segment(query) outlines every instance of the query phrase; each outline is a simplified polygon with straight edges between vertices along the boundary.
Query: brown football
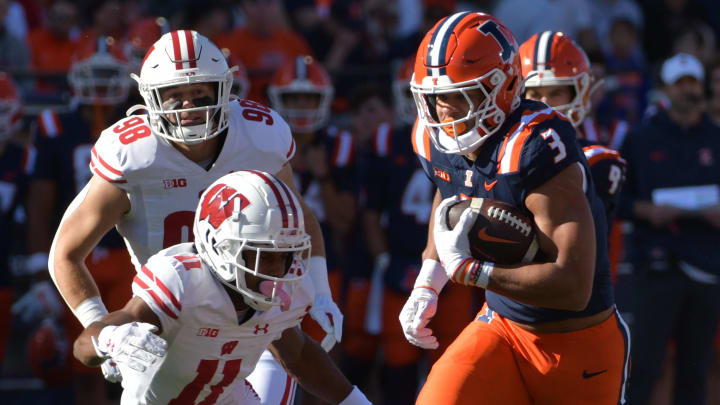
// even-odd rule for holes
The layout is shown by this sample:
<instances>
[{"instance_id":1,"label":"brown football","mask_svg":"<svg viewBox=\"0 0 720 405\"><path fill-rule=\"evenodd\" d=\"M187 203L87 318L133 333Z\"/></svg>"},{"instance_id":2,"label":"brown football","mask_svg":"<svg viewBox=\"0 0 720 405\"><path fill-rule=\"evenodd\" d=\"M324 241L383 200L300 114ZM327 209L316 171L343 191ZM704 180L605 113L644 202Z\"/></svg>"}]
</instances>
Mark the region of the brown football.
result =
<instances>
[{"instance_id":1,"label":"brown football","mask_svg":"<svg viewBox=\"0 0 720 405\"><path fill-rule=\"evenodd\" d=\"M448 209L446 219L448 227L453 228L466 208L477 209L479 213L468 235L471 253L475 259L490 261L500 264L514 264L531 262L538 250L538 245L536 240L534 224L531 218L516 207L507 203L487 198L474 198L460 201Z\"/></svg>"}]
</instances>

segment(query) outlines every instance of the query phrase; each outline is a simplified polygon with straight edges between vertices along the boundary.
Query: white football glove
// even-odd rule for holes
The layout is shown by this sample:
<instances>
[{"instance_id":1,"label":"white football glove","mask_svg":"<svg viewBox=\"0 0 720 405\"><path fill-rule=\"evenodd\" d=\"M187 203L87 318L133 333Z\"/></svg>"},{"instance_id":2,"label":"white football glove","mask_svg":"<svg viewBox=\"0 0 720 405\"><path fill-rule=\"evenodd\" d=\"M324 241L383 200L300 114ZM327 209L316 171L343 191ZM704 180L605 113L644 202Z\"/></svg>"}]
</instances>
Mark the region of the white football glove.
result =
<instances>
[{"instance_id":1,"label":"white football glove","mask_svg":"<svg viewBox=\"0 0 720 405\"><path fill-rule=\"evenodd\" d=\"M121 373L124 366L141 373L165 356L168 342L151 332L157 331L158 327L147 323L133 322L118 326L110 325L103 328L97 338L92 337L92 342L98 356L104 359L112 359L117 365Z\"/></svg>"},{"instance_id":2,"label":"white football glove","mask_svg":"<svg viewBox=\"0 0 720 405\"><path fill-rule=\"evenodd\" d=\"M19 316L22 322L29 323L39 319L48 317L56 319L61 318L63 311L63 305L54 286L51 282L46 280L35 284L21 297L12 305L11 310L14 315Z\"/></svg>"},{"instance_id":3,"label":"white football glove","mask_svg":"<svg viewBox=\"0 0 720 405\"><path fill-rule=\"evenodd\" d=\"M343 316L338 307L328 294L316 294L313 305L309 313L314 320L318 323L327 334L320 344L326 351L330 351L335 344L341 341L342 335L342 330Z\"/></svg>"},{"instance_id":4,"label":"white football glove","mask_svg":"<svg viewBox=\"0 0 720 405\"><path fill-rule=\"evenodd\" d=\"M106 359L101 365L101 370L104 377L107 381L114 383L122 382L122 376L119 368L116 362L112 359Z\"/></svg>"},{"instance_id":5,"label":"white football glove","mask_svg":"<svg viewBox=\"0 0 720 405\"><path fill-rule=\"evenodd\" d=\"M438 206L436 211L433 234L437 252L446 271L448 277L457 283L485 288L488 284L490 275L494 267L493 262L481 261L472 258L468 236L469 231L473 226L479 213L477 209L466 208L453 229L449 228L446 221L448 209L458 201L459 197L455 196L444 199Z\"/></svg>"},{"instance_id":6,"label":"white football glove","mask_svg":"<svg viewBox=\"0 0 720 405\"><path fill-rule=\"evenodd\" d=\"M309 261L310 276L312 280L316 292L313 305L309 312L310 316L318 323L327 334L320 344L324 350L330 351L335 344L341 341L342 335L342 330L343 316L338 307L332 299L329 284L327 272L327 265L325 257L319 256L312 256Z\"/></svg>"},{"instance_id":7,"label":"white football glove","mask_svg":"<svg viewBox=\"0 0 720 405\"><path fill-rule=\"evenodd\" d=\"M436 349L439 345L437 338L432 335L432 330L426 327L427 324L437 311L438 299L438 295L432 288L426 287L415 287L400 312L399 319L406 339L412 344L427 349Z\"/></svg>"}]
</instances>

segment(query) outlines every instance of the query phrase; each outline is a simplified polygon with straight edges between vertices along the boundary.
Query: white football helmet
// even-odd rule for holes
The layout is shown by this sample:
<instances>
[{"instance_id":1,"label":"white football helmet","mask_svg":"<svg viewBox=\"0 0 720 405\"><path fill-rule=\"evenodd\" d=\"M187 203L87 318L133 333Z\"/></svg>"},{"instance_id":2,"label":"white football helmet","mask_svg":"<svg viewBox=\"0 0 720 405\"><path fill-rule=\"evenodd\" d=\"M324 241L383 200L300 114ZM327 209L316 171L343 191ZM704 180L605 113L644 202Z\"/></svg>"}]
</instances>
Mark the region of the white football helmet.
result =
<instances>
[{"instance_id":1,"label":"white football helmet","mask_svg":"<svg viewBox=\"0 0 720 405\"><path fill-rule=\"evenodd\" d=\"M207 38L192 30L177 30L163 35L148 51L142 64L139 77L133 73L131 77L139 83L139 91L147 105L142 107L148 111L149 119L155 133L172 141L188 144L197 144L220 134L228 125L230 91L233 81L233 69L229 68L224 54ZM164 88L197 83L211 83L215 85L216 97L215 104L205 105L181 109L178 105L164 106L159 91ZM180 118L182 112L203 111L207 117L203 124L182 126ZM174 115L176 124L167 118ZM137 108L133 107L128 114Z\"/></svg>"},{"instance_id":2,"label":"white football helmet","mask_svg":"<svg viewBox=\"0 0 720 405\"><path fill-rule=\"evenodd\" d=\"M68 73L68 82L73 91L73 96L78 103L88 105L115 105L124 103L127 99L132 82L129 77L130 67L119 50L117 44L112 37L100 37L93 41L89 42L75 53L73 62Z\"/></svg>"},{"instance_id":3,"label":"white football helmet","mask_svg":"<svg viewBox=\"0 0 720 405\"><path fill-rule=\"evenodd\" d=\"M303 214L299 201L287 185L269 173L250 170L234 172L222 177L209 186L200 198L194 221L195 246L201 258L207 263L218 280L242 294L245 303L257 310L264 311L283 304L281 288L291 294L293 285L303 278L307 272L311 246L310 235L305 232ZM261 273L263 252L294 252L293 262L284 277L275 277ZM249 274L272 283L272 293L261 293L247 287L245 274ZM255 266L249 267L243 256L243 251L256 251Z\"/></svg>"}]
</instances>

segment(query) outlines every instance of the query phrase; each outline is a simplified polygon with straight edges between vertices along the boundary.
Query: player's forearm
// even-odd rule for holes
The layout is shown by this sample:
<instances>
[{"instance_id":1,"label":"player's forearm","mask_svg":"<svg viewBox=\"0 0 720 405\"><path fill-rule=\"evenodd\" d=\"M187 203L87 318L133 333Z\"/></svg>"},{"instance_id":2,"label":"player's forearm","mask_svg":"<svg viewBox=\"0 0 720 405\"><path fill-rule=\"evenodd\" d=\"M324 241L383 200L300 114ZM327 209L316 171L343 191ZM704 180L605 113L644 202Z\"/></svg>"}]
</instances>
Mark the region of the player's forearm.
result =
<instances>
[{"instance_id":1,"label":"player's forearm","mask_svg":"<svg viewBox=\"0 0 720 405\"><path fill-rule=\"evenodd\" d=\"M592 277L588 282L586 277L578 276L578 272L587 272L595 268L578 270L560 266L555 263L544 263L542 264L532 264L515 267L510 267L495 265L487 289L497 293L528 304L548 308L564 310L579 311L584 309L589 301L592 289Z\"/></svg>"},{"instance_id":2,"label":"player's forearm","mask_svg":"<svg viewBox=\"0 0 720 405\"><path fill-rule=\"evenodd\" d=\"M300 354L293 361L283 364L286 369L302 386L306 390L319 398L330 403L337 404L347 397L353 389L352 385L342 373L322 347L310 338L306 338Z\"/></svg>"},{"instance_id":3,"label":"player's forearm","mask_svg":"<svg viewBox=\"0 0 720 405\"><path fill-rule=\"evenodd\" d=\"M100 295L98 288L89 271L82 260L76 260L55 252L51 259L53 262L53 278L58 289L61 295L71 309L75 308L88 298L95 297Z\"/></svg>"}]
</instances>

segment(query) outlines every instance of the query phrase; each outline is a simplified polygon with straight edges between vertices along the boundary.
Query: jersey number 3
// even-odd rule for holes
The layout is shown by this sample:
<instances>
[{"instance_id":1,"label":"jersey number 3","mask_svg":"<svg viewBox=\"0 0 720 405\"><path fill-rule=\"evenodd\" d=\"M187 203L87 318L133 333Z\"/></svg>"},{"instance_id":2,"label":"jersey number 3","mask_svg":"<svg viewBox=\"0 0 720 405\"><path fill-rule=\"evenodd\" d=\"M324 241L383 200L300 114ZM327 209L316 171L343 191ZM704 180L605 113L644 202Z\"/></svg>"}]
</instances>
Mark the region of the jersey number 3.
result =
<instances>
[{"instance_id":1,"label":"jersey number 3","mask_svg":"<svg viewBox=\"0 0 720 405\"><path fill-rule=\"evenodd\" d=\"M548 144L552 149L556 151L556 154L554 158L554 163L557 163L563 160L567 155L566 148L560 137L555 130L552 129L552 128L540 134L547 141L549 141Z\"/></svg>"}]
</instances>

